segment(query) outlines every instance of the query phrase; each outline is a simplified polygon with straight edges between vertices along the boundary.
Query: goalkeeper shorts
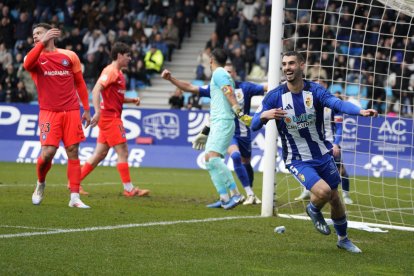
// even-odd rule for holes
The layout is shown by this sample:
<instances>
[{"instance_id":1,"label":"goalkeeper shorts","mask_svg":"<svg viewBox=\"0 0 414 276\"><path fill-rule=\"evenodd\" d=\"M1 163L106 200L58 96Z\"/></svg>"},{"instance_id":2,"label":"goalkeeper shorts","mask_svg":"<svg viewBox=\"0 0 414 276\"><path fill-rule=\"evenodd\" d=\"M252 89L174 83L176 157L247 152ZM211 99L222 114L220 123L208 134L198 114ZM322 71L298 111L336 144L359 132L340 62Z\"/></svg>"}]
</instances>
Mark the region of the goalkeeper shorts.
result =
<instances>
[{"instance_id":1,"label":"goalkeeper shorts","mask_svg":"<svg viewBox=\"0 0 414 276\"><path fill-rule=\"evenodd\" d=\"M205 152L216 152L220 154L224 157L226 153L231 141L234 134L235 129L235 125L234 120L221 120L211 121L210 132L207 140Z\"/></svg>"}]
</instances>

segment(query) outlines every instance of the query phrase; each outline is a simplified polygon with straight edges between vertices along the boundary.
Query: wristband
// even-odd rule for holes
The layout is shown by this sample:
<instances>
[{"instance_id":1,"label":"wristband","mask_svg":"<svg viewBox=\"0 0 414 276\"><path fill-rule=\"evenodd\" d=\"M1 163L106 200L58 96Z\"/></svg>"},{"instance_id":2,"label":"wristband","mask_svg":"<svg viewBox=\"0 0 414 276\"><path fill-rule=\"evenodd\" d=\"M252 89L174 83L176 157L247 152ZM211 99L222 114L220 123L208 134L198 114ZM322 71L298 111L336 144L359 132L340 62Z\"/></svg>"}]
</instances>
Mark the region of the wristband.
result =
<instances>
[{"instance_id":1,"label":"wristband","mask_svg":"<svg viewBox=\"0 0 414 276\"><path fill-rule=\"evenodd\" d=\"M208 126L204 126L203 131L202 129L201 134L208 136L210 131L210 127Z\"/></svg>"}]
</instances>

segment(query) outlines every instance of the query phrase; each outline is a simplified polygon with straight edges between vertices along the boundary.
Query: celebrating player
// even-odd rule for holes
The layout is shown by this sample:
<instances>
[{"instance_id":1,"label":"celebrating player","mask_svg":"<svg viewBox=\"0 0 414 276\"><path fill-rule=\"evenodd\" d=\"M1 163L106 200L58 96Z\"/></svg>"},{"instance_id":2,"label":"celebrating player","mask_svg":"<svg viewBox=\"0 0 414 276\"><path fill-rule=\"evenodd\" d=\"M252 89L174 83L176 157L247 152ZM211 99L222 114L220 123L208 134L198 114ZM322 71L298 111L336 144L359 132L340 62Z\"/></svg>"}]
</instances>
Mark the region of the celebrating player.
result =
<instances>
[{"instance_id":1,"label":"celebrating player","mask_svg":"<svg viewBox=\"0 0 414 276\"><path fill-rule=\"evenodd\" d=\"M79 143L85 139L82 127L78 94L84 108L82 120L86 122L85 128L90 124L90 117L87 88L82 75L80 60L74 52L55 47L54 40L60 36L61 31L45 23L39 23L33 27L33 38L35 46L29 52L25 58L23 66L29 72L37 87L40 112L39 114L40 141L42 146L41 153L37 160L37 169L38 181L32 199L33 205L38 205L43 201L46 175L51 167L53 158L62 139L68 158L67 172L71 194L71 198L69 202L69 207L90 208L81 201L79 193L80 179L80 162L78 156Z\"/></svg>"},{"instance_id":2,"label":"celebrating player","mask_svg":"<svg viewBox=\"0 0 414 276\"><path fill-rule=\"evenodd\" d=\"M324 121L325 139L329 141L332 145L332 154L337 167L340 173L341 177L342 194L343 200L345 204L352 204L353 202L349 194L350 188L349 176L345 168L342 158L341 148L340 144L342 139L342 127L343 117L342 113L338 112L326 107L324 110ZM310 191L304 188L302 192L295 200L302 200L310 198ZM318 82L326 87L323 82L320 81ZM340 95L334 94L341 99Z\"/></svg>"},{"instance_id":3,"label":"celebrating player","mask_svg":"<svg viewBox=\"0 0 414 276\"><path fill-rule=\"evenodd\" d=\"M227 151L233 161L235 171L247 194L247 199L242 203L245 205L256 204L260 204L261 200L255 195L252 189L254 176L254 172L250 163L251 155L251 135L250 128L237 118L235 118L236 129L230 145ZM266 90L267 92L267 84L261 85L248 82L241 82L235 81L235 95L239 105L243 108L243 112L247 115L250 111L252 97L258 95L263 95ZM174 78L171 74L171 72L166 69L162 72L162 77L184 91L187 91L196 94L200 97L210 97L210 86L205 87L192 85L191 83ZM207 138L202 132L196 138L194 144L194 148L200 149L204 149ZM236 78L236 73L231 63L227 63L224 68L231 76L235 80Z\"/></svg>"},{"instance_id":4,"label":"celebrating player","mask_svg":"<svg viewBox=\"0 0 414 276\"><path fill-rule=\"evenodd\" d=\"M97 139L97 144L93 154L82 167L81 172L81 179L83 180L106 156L110 148L113 146L118 156L117 168L123 184L124 190L123 194L127 197L142 196L148 195L150 191L134 187L131 181L128 160L128 149L125 131L121 117L123 103L132 103L138 106L140 103L140 98L127 98L124 96L126 87L125 79L121 69L126 68L131 59L131 51L129 46L124 43L118 42L113 45L111 52L112 63L104 68L93 90L93 101L95 113L91 121L91 127L99 125L99 135ZM102 94L102 101L100 104L100 97Z\"/></svg>"},{"instance_id":5,"label":"celebrating player","mask_svg":"<svg viewBox=\"0 0 414 276\"><path fill-rule=\"evenodd\" d=\"M339 173L330 151L333 145L324 139L323 118L324 107L328 107L335 111L353 115L370 116L377 116L378 112L372 109L364 110L348 102L341 101L319 84L303 80L303 72L305 65L303 56L297 52L288 52L283 55L282 66L287 82L279 86L267 94L255 114L252 123L252 130L258 130L270 120L276 119L276 124L282 141L284 162L287 168L299 182L312 192L310 203L305 208L317 231L326 235L330 235L330 229L325 220L321 210L327 202L331 205L331 217L338 236L337 247L353 253L361 253L360 249L347 238L347 220L344 206L338 194L337 187L341 181Z\"/></svg>"}]
</instances>

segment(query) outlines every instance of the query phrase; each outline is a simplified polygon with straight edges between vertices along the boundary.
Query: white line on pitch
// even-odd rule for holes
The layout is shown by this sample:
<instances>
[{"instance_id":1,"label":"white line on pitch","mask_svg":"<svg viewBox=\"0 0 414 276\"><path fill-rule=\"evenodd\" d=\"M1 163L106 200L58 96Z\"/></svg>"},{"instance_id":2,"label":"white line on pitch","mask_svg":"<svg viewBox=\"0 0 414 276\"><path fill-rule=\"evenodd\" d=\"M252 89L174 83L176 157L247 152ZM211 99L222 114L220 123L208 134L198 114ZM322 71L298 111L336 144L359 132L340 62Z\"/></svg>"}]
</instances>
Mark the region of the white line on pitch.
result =
<instances>
[{"instance_id":1,"label":"white line on pitch","mask_svg":"<svg viewBox=\"0 0 414 276\"><path fill-rule=\"evenodd\" d=\"M130 228L134 228L156 226L163 226L180 224L184 224L201 223L208 222L221 221L241 219L252 219L261 218L261 216L238 216L234 217L210 218L205 219L183 220L173 221L153 222L134 224L129 224L109 226L103 226L82 228L72 229L61 229L42 232L29 232L13 234L6 234L0 235L0 239L12 238L45 235L49 235L66 233L81 232L89 232L94 231L109 230Z\"/></svg>"},{"instance_id":2,"label":"white line on pitch","mask_svg":"<svg viewBox=\"0 0 414 276\"><path fill-rule=\"evenodd\" d=\"M102 186L117 185L121 185L120 182L105 182L101 183L89 183L85 185L84 186L84 187L91 186ZM28 187L26 186L34 187L35 185L35 183L31 183L33 184L8 184L0 185L0 188L5 187L9 188L12 187ZM67 182L66 184L62 183L54 184L47 184L46 182L47 187L61 187L65 185L67 185Z\"/></svg>"},{"instance_id":3,"label":"white line on pitch","mask_svg":"<svg viewBox=\"0 0 414 276\"><path fill-rule=\"evenodd\" d=\"M63 229L49 228L32 227L26 226L21 226L5 225L0 225L0 228L9 228L26 229L41 230L58 231L62 230Z\"/></svg>"}]
</instances>

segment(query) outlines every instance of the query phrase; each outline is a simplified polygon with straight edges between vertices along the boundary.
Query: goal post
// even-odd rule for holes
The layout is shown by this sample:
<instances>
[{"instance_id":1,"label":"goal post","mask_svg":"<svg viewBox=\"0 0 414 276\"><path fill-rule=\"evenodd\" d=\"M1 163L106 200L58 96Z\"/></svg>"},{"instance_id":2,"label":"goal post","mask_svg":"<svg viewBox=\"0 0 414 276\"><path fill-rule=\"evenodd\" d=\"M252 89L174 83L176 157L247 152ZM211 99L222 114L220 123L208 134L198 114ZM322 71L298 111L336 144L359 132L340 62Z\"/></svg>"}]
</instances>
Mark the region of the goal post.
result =
<instances>
[{"instance_id":1,"label":"goal post","mask_svg":"<svg viewBox=\"0 0 414 276\"><path fill-rule=\"evenodd\" d=\"M344 116L342 141L343 163L349 174L351 197L355 203L346 206L349 219L355 221L378 227L414 231L414 120L414 0L286 0L284 1L273 1L269 69L269 87L273 89L280 80L281 52L291 50L301 52L306 58L305 78L309 80L322 80L332 93L338 92L348 100L365 108L374 108L380 110L380 118L366 118L350 116ZM276 151L276 128L274 123L274 129L266 126L264 157L262 216L270 216L269 210L275 210L278 215L289 217L306 216L304 209L307 202L293 200L300 194L302 187L294 178L285 172L275 174L275 169L282 167L274 163ZM284 30L282 35L276 33L282 24ZM325 207L323 211L328 212L330 207ZM275 197L269 201L269 196Z\"/></svg>"}]
</instances>

